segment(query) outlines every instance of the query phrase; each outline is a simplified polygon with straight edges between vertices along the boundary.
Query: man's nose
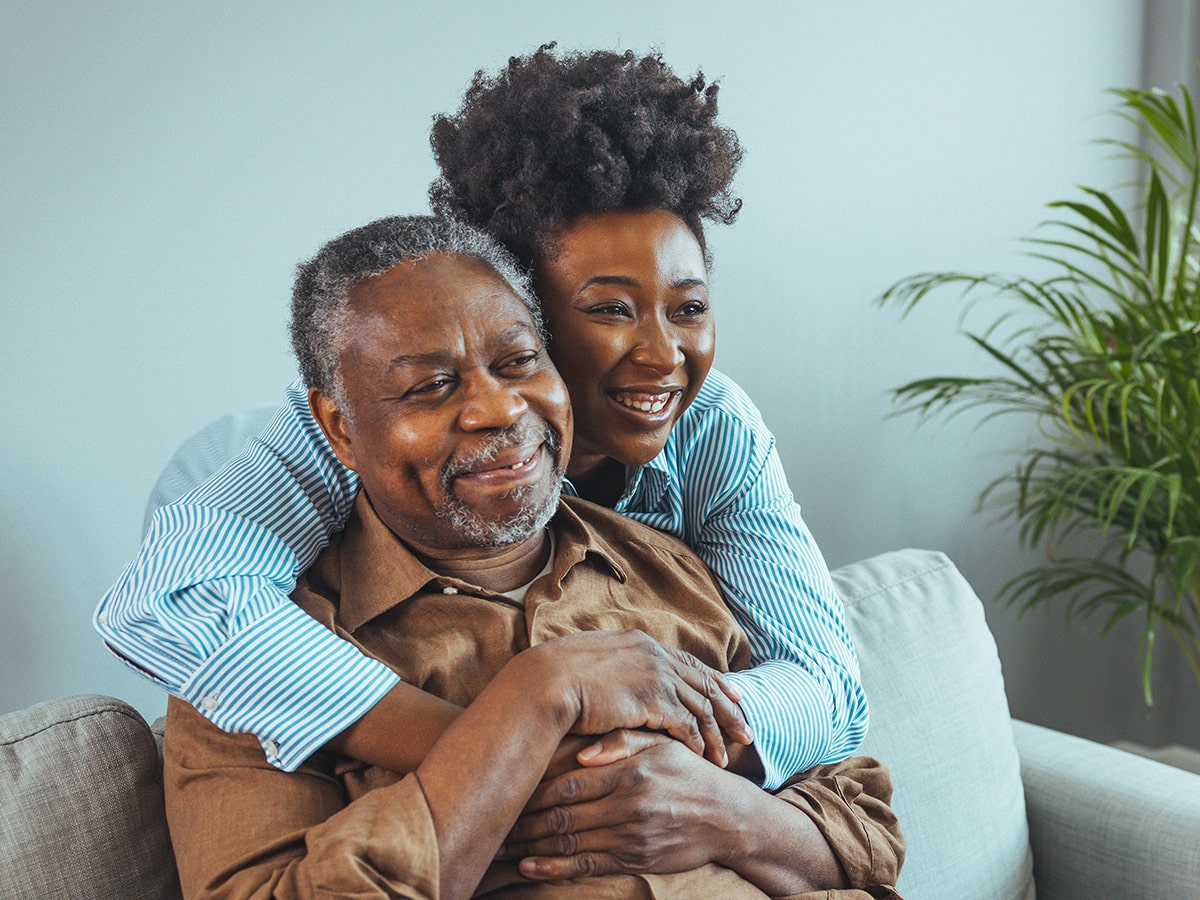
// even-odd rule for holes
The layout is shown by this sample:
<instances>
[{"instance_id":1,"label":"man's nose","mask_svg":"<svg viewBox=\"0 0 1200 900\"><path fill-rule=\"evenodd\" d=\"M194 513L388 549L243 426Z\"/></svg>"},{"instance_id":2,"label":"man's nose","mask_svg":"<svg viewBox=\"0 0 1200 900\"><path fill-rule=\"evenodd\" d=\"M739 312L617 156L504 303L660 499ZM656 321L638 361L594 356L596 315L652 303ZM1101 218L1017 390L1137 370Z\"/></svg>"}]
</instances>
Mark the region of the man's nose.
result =
<instances>
[{"instance_id":1,"label":"man's nose","mask_svg":"<svg viewBox=\"0 0 1200 900\"><path fill-rule=\"evenodd\" d=\"M468 431L502 428L512 425L528 411L529 407L520 388L520 383L500 378L491 373L487 373L468 378L464 386L463 405L459 415L459 426Z\"/></svg>"},{"instance_id":2,"label":"man's nose","mask_svg":"<svg viewBox=\"0 0 1200 900\"><path fill-rule=\"evenodd\" d=\"M685 361L680 340L670 324L657 320L650 320L639 324L634 347L630 355L631 360L637 365L648 368L661 375L667 375L677 370Z\"/></svg>"}]
</instances>

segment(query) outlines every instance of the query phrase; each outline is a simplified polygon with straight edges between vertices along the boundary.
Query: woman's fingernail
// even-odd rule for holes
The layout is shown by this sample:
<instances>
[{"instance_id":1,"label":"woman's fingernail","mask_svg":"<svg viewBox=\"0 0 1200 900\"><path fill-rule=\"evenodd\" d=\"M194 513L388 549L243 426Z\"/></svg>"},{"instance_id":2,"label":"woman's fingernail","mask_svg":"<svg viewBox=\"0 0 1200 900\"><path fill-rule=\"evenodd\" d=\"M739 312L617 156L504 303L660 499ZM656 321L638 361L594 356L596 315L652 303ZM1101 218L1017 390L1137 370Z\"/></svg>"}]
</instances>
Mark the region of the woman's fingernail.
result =
<instances>
[{"instance_id":1,"label":"woman's fingernail","mask_svg":"<svg viewBox=\"0 0 1200 900\"><path fill-rule=\"evenodd\" d=\"M581 750L577 755L577 759L582 762L593 758L600 754L604 747L599 741Z\"/></svg>"}]
</instances>

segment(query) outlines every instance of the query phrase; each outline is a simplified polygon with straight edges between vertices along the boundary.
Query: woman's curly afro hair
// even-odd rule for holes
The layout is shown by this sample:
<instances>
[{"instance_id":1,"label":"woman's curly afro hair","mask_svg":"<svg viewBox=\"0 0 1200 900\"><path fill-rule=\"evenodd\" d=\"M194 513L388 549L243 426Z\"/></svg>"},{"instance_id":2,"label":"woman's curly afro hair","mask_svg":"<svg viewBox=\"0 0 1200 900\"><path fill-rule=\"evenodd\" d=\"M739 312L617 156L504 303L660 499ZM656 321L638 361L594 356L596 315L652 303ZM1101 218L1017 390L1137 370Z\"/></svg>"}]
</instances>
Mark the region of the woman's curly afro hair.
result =
<instances>
[{"instance_id":1,"label":"woman's curly afro hair","mask_svg":"<svg viewBox=\"0 0 1200 900\"><path fill-rule=\"evenodd\" d=\"M676 76L656 53L645 57L602 51L557 56L549 43L530 56L513 58L495 78L477 71L457 114L435 117L431 143L442 173L429 189L434 211L492 231L526 266L552 252L555 231L580 215L621 209L662 208L679 215L704 246L701 219L732 223L742 203L730 194L730 185L744 153L733 131L716 124L718 85L707 83L700 72L688 83Z\"/></svg>"}]
</instances>

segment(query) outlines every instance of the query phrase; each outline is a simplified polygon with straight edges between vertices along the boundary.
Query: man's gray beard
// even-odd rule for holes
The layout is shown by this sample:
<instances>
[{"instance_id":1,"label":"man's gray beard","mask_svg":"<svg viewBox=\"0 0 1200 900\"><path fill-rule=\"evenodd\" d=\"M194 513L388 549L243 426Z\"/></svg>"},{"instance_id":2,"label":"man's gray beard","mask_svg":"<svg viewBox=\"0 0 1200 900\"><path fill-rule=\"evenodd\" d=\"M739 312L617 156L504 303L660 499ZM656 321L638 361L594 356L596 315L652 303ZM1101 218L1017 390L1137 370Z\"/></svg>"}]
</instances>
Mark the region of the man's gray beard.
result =
<instances>
[{"instance_id":1,"label":"man's gray beard","mask_svg":"<svg viewBox=\"0 0 1200 900\"><path fill-rule=\"evenodd\" d=\"M554 481L545 501L540 504L522 504L517 514L501 520L487 520L476 514L453 491L454 475L482 461L494 459L505 450L534 439L544 441L548 452L556 457L561 447L560 437L547 423L539 427L523 421L497 434L467 460L456 460L441 475L446 501L436 509L436 515L472 546L489 547L503 547L518 543L531 537L547 525L557 509L561 493L561 480L564 473L556 466ZM520 501L542 489L540 484L520 486L502 495Z\"/></svg>"},{"instance_id":2,"label":"man's gray beard","mask_svg":"<svg viewBox=\"0 0 1200 900\"><path fill-rule=\"evenodd\" d=\"M449 495L446 503L436 510L437 516L444 521L472 546L489 547L503 547L513 545L531 537L548 524L557 509L561 493L561 480L557 480L544 503L523 505L516 514L502 520L487 520L477 515L454 495ZM526 485L504 495L520 500L524 495L533 494L541 485Z\"/></svg>"}]
</instances>

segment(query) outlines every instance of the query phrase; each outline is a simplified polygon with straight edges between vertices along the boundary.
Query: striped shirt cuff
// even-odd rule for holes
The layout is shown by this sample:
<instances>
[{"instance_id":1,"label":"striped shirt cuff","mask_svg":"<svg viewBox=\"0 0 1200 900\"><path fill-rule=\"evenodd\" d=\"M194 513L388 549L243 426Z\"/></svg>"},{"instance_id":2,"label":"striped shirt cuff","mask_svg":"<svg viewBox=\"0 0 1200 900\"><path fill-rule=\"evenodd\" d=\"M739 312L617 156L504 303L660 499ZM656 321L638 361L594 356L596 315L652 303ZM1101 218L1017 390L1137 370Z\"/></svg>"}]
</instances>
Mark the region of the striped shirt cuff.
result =
<instances>
[{"instance_id":1,"label":"striped shirt cuff","mask_svg":"<svg viewBox=\"0 0 1200 900\"><path fill-rule=\"evenodd\" d=\"M728 679L742 692L741 707L754 734L756 748L764 769L763 789L776 790L788 779L820 762L820 756L830 743L832 730L828 712L833 704L827 690L799 665L768 660L751 669L727 674Z\"/></svg>"},{"instance_id":2,"label":"striped shirt cuff","mask_svg":"<svg viewBox=\"0 0 1200 900\"><path fill-rule=\"evenodd\" d=\"M258 736L269 763L285 771L293 771L313 753L359 719L401 680L388 666L365 655L289 602L273 609L212 654L179 691L181 695L215 725L228 733L248 732Z\"/></svg>"}]
</instances>

